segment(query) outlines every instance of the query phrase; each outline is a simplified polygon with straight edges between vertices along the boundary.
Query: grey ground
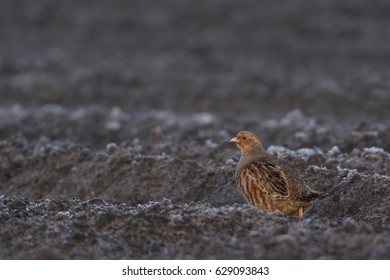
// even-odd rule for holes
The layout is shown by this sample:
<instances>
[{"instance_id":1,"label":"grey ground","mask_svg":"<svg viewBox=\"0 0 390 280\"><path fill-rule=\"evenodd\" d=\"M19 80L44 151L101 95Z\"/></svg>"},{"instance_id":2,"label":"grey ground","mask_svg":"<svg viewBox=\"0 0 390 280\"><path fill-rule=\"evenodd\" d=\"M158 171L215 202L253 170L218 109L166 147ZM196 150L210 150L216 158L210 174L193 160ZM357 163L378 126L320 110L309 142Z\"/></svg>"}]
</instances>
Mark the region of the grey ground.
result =
<instances>
[{"instance_id":1,"label":"grey ground","mask_svg":"<svg viewBox=\"0 0 390 280\"><path fill-rule=\"evenodd\" d=\"M382 0L368 5L365 1L241 1L219 0L206 1L184 0L158 1L60 1L46 0L22 1L15 0L0 2L0 259L367 259L390 259L390 86L389 82L390 46L390 2ZM234 172L240 153L227 141L243 128L258 134L269 152L293 163L311 188L329 193L326 199L314 202L302 221L285 217L279 213L266 213L247 206L234 184Z\"/></svg>"}]
</instances>

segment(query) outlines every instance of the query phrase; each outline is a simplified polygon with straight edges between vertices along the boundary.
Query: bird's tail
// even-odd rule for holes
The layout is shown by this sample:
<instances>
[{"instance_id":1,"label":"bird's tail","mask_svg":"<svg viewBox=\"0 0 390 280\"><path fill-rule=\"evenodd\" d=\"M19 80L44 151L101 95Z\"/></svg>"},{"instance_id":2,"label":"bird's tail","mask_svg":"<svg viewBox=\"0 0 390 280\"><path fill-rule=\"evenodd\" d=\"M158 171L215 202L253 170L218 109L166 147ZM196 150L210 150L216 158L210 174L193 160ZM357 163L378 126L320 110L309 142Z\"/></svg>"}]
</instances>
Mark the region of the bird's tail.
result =
<instances>
[{"instance_id":1,"label":"bird's tail","mask_svg":"<svg viewBox=\"0 0 390 280\"><path fill-rule=\"evenodd\" d=\"M305 199L305 200L310 201L314 200L319 199L325 198L327 195L327 193L323 192L313 191L315 190L311 190L304 195Z\"/></svg>"}]
</instances>

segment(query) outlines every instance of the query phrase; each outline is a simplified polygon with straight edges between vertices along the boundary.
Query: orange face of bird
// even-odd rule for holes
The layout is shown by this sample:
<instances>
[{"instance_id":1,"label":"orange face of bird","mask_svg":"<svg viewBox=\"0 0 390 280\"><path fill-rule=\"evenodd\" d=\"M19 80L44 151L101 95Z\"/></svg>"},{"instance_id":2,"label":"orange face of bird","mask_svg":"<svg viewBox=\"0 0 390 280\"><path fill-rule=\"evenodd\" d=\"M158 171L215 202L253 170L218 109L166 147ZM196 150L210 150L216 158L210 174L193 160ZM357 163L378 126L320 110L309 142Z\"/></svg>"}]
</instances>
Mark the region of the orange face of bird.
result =
<instances>
[{"instance_id":1,"label":"orange face of bird","mask_svg":"<svg viewBox=\"0 0 390 280\"><path fill-rule=\"evenodd\" d=\"M233 138L229 141L235 143L237 147L241 150L242 153L246 153L257 147L261 144L258 138L253 133L246 131L242 131L238 133L236 137Z\"/></svg>"}]
</instances>

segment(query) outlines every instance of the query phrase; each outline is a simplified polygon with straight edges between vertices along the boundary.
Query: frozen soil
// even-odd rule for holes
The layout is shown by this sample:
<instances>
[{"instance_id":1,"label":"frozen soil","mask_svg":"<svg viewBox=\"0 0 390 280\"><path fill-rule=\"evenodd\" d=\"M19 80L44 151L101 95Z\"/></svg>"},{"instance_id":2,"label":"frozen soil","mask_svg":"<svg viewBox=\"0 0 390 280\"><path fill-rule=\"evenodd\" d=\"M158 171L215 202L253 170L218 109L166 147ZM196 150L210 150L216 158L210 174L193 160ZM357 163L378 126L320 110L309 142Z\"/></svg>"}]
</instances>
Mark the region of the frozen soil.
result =
<instances>
[{"instance_id":1,"label":"frozen soil","mask_svg":"<svg viewBox=\"0 0 390 280\"><path fill-rule=\"evenodd\" d=\"M293 4L288 1L218 1L170 0L147 5L147 1L80 1L27 0L1 2L0 60L0 259L390 259L390 85L388 81L390 8L386 0L367 6L364 1L303 1ZM234 172L240 154L228 140L243 128L259 135L269 153L289 161L298 169L309 186L328 193L327 197L313 203L302 220L260 211L247 205L234 185Z\"/></svg>"}]
</instances>

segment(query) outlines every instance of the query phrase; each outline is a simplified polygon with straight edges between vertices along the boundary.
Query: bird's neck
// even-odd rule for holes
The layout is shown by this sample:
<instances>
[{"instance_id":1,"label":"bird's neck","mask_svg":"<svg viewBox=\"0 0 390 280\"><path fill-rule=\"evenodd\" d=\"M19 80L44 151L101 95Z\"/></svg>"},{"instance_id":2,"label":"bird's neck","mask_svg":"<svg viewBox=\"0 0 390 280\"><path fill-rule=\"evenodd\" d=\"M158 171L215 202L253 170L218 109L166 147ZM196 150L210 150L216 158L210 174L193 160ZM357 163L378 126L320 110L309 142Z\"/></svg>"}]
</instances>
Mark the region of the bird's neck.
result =
<instances>
[{"instance_id":1,"label":"bird's neck","mask_svg":"<svg viewBox=\"0 0 390 280\"><path fill-rule=\"evenodd\" d=\"M269 156L262 146L258 146L251 149L252 150L242 152L241 155L237 168L237 171L241 170L241 169L246 167L249 164L258 160L260 160L269 157Z\"/></svg>"}]
</instances>

